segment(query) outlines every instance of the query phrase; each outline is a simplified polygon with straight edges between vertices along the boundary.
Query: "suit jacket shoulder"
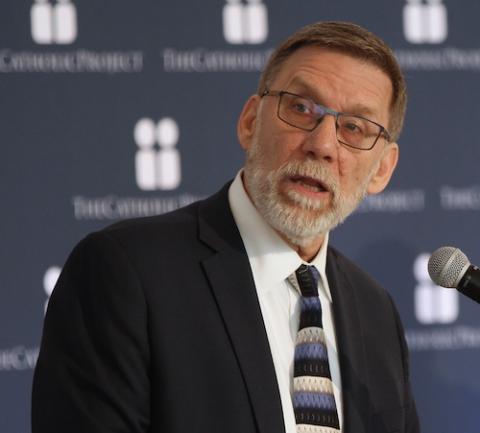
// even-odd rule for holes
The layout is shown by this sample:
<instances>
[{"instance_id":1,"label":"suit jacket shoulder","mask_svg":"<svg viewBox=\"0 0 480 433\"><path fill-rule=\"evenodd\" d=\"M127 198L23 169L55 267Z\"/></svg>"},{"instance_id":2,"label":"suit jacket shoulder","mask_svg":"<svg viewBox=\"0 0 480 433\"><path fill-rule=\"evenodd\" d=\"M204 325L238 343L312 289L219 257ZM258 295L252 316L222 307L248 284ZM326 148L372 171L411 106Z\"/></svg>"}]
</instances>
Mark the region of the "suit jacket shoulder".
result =
<instances>
[{"instance_id":1,"label":"suit jacket shoulder","mask_svg":"<svg viewBox=\"0 0 480 433\"><path fill-rule=\"evenodd\" d=\"M209 199L161 216L124 221L88 236L72 251L52 296L47 314L33 388L32 433L82 433L95 431L140 433L175 432L207 431L213 433L278 433L284 429L279 395L271 356L247 256L228 204L228 185Z\"/></svg>"}]
</instances>

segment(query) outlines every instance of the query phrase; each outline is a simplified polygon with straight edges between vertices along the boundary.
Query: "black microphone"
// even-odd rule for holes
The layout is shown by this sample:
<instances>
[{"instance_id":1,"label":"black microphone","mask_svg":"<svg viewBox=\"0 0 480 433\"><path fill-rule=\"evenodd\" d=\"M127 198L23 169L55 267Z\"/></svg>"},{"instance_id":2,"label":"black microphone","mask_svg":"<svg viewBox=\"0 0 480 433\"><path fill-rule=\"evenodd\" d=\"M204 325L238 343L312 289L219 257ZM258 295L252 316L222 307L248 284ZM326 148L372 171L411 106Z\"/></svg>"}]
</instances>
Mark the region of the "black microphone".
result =
<instances>
[{"instance_id":1,"label":"black microphone","mask_svg":"<svg viewBox=\"0 0 480 433\"><path fill-rule=\"evenodd\" d=\"M437 249L431 256L428 263L428 271L430 276L434 283L440 286L448 288L455 288L468 297L480 304L480 269L476 266L472 265L466 255L458 248L448 246Z\"/></svg>"}]
</instances>

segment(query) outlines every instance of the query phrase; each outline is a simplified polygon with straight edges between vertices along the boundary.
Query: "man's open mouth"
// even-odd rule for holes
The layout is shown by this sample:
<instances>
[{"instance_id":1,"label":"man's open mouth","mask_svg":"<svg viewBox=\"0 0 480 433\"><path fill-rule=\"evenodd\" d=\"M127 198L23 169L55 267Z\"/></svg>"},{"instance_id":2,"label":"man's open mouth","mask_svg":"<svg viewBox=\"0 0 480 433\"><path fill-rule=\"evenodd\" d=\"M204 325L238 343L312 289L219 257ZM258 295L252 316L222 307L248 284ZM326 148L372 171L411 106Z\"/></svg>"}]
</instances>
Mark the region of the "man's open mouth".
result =
<instances>
[{"instance_id":1,"label":"man's open mouth","mask_svg":"<svg viewBox=\"0 0 480 433\"><path fill-rule=\"evenodd\" d=\"M306 176L295 175L295 176L290 177L290 180L294 183L296 183L300 185L305 188L315 192L328 192L329 190L324 183L316 179Z\"/></svg>"}]
</instances>

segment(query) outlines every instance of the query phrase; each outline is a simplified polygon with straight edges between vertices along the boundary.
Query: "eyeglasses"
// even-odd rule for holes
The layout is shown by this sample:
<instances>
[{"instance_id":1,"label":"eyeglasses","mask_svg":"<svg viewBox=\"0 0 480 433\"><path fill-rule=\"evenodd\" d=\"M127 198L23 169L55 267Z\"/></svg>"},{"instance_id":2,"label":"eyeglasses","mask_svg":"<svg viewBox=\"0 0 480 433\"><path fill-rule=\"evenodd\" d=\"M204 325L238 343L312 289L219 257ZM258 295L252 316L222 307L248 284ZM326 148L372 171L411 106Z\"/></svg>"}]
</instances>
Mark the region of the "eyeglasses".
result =
<instances>
[{"instance_id":1,"label":"eyeglasses","mask_svg":"<svg viewBox=\"0 0 480 433\"><path fill-rule=\"evenodd\" d=\"M336 132L337 140L341 143L352 148L363 150L371 150L382 135L389 143L390 139L390 134L382 125L361 116L354 115L338 112L319 104L308 98L292 93L284 91L277 91L266 89L261 96L279 96L277 112L277 116L284 122L294 127L311 132L319 125L327 114L331 115L335 117Z\"/></svg>"}]
</instances>

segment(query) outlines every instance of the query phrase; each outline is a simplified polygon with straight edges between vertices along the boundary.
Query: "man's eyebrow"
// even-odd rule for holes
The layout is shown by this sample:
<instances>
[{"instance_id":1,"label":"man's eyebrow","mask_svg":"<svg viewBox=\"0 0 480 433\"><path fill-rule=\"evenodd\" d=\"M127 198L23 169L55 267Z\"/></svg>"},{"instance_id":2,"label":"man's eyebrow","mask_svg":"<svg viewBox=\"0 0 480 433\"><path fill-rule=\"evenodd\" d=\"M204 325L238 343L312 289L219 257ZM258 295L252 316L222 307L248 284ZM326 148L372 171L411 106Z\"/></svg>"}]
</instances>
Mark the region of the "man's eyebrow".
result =
<instances>
[{"instance_id":1,"label":"man's eyebrow","mask_svg":"<svg viewBox=\"0 0 480 433\"><path fill-rule=\"evenodd\" d=\"M300 92L301 96L307 97L320 104L324 104L320 91L316 89L301 77L295 77L291 82L288 87L295 87L294 92ZM377 116L378 114L375 110L370 107L363 104L358 103L348 107L346 110L342 110L343 113L362 116L368 117L371 116Z\"/></svg>"},{"instance_id":2,"label":"man's eyebrow","mask_svg":"<svg viewBox=\"0 0 480 433\"><path fill-rule=\"evenodd\" d=\"M303 78L299 77L295 77L290 83L288 87L293 86L295 87L295 91L301 92L305 92L306 93L301 96L306 96L311 98L316 101L318 100L318 102L322 103L321 98L321 96L317 90L306 81Z\"/></svg>"},{"instance_id":3,"label":"man's eyebrow","mask_svg":"<svg viewBox=\"0 0 480 433\"><path fill-rule=\"evenodd\" d=\"M356 104L350 107L349 107L348 111L344 111L348 114L351 114L369 117L370 116L376 116L377 112L370 107L366 106L362 104Z\"/></svg>"}]
</instances>

